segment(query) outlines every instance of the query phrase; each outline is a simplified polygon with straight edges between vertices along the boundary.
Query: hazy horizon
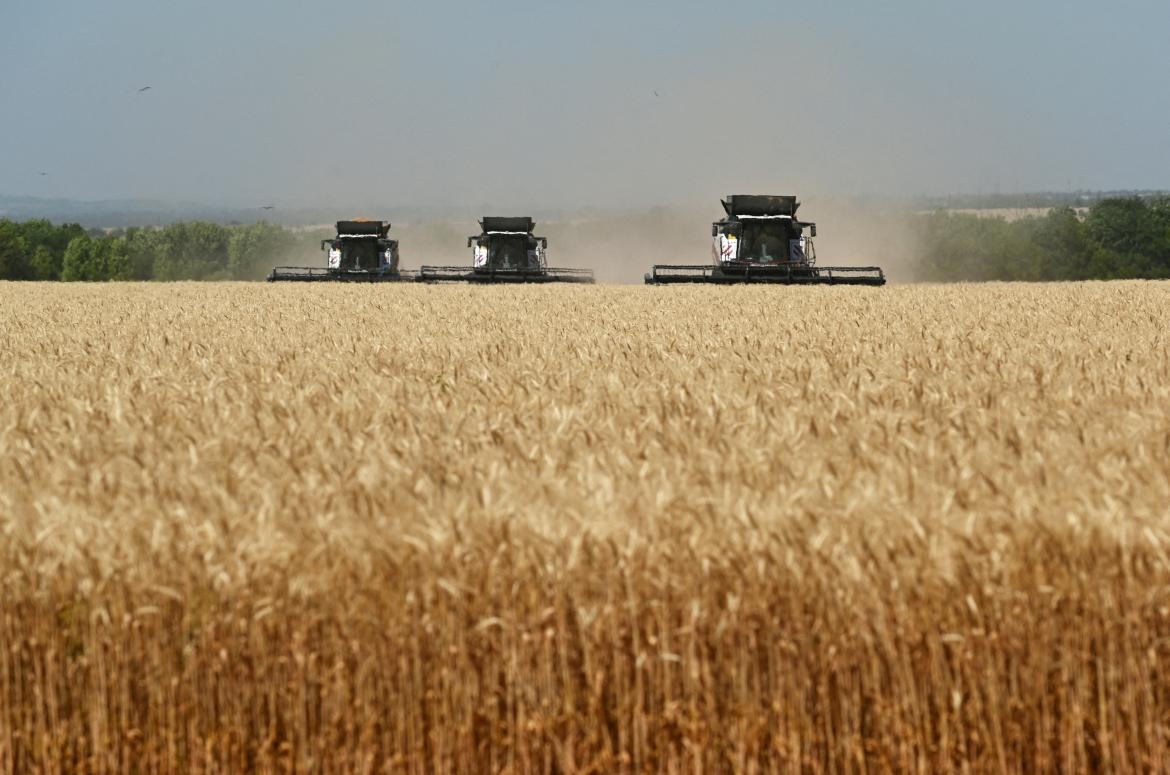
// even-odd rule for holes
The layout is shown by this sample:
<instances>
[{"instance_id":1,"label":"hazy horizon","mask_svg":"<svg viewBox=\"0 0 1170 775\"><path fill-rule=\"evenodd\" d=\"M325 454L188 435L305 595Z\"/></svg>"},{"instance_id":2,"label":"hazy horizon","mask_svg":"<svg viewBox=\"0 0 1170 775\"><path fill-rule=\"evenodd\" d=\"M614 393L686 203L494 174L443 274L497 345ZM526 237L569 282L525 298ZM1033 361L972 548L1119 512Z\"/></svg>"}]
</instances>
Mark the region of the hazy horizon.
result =
<instances>
[{"instance_id":1,"label":"hazy horizon","mask_svg":"<svg viewBox=\"0 0 1170 775\"><path fill-rule=\"evenodd\" d=\"M712 6L686 1L661 11L659 4L602 2L588 5L352 2L347 11L267 0L242 7L217 0L188 8L128 0L98 6L62 0L0 11L0 99L12 108L0 150L0 191L7 194L87 200L152 199L224 206L341 207L357 202L467 209L491 201L500 209L705 205L732 191L793 192L805 198L1053 190L1165 188L1170 177L1170 105L1160 38L1170 24L1170 7L1151 2L1014 4L998 0L977 7L906 1L894 9L743 2Z\"/></svg>"}]
</instances>

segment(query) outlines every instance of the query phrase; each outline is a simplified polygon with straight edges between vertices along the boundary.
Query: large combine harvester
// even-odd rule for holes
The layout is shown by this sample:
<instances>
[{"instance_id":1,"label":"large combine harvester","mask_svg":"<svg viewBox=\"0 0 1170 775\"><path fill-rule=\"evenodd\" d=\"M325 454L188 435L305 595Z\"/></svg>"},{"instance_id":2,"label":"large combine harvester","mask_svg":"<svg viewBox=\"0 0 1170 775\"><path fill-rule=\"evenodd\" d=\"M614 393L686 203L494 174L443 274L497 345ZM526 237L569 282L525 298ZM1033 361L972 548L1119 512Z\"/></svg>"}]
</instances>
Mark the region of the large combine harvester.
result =
<instances>
[{"instance_id":1,"label":"large combine harvester","mask_svg":"<svg viewBox=\"0 0 1170 775\"><path fill-rule=\"evenodd\" d=\"M727 216L712 225L712 263L704 265L656 265L644 276L647 284L705 283L714 284L778 284L885 285L885 276L880 267L839 267L817 266L813 239L816 235L816 223L797 221L796 214L799 204L795 196L751 195L731 195L721 202Z\"/></svg>"},{"instance_id":2,"label":"large combine harvester","mask_svg":"<svg viewBox=\"0 0 1170 775\"><path fill-rule=\"evenodd\" d=\"M390 221L359 219L336 222L336 237L321 242L321 250L328 250L327 266L323 267L274 267L267 281L324 282L394 282L415 280L417 275L412 272L402 272L399 268L399 250L397 240L389 239Z\"/></svg>"},{"instance_id":3,"label":"large combine harvester","mask_svg":"<svg viewBox=\"0 0 1170 775\"><path fill-rule=\"evenodd\" d=\"M546 257L547 239L533 235L535 223L530 217L485 217L480 221L481 233L468 238L467 246L473 249L473 266L422 266L417 279L423 282L526 283L594 283L593 273L590 269L548 267Z\"/></svg>"}]
</instances>

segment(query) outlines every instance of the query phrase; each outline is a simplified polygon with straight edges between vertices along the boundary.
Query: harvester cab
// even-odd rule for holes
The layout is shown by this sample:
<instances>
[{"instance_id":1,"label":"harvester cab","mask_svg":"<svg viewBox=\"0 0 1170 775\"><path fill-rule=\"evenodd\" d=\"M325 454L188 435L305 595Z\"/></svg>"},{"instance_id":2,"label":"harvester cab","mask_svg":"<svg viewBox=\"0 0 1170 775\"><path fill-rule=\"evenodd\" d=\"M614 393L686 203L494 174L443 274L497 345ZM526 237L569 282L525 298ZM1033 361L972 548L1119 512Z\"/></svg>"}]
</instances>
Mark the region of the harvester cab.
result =
<instances>
[{"instance_id":1,"label":"harvester cab","mask_svg":"<svg viewBox=\"0 0 1170 775\"><path fill-rule=\"evenodd\" d=\"M336 222L336 237L321 241L321 249L328 252L326 267L275 267L269 277L269 281L371 281L375 282L413 280L416 276L400 271L398 241L388 238L391 222L362 219L354 219Z\"/></svg>"},{"instance_id":2,"label":"harvester cab","mask_svg":"<svg viewBox=\"0 0 1170 775\"><path fill-rule=\"evenodd\" d=\"M480 222L481 234L469 236L466 245L474 251L472 267L442 266L422 266L419 275L420 280L430 282L453 281L491 283L530 283L563 282L592 283L594 279L591 269L548 268L546 254L548 239L534 235L535 221L529 217L494 217L484 217Z\"/></svg>"},{"instance_id":3,"label":"harvester cab","mask_svg":"<svg viewBox=\"0 0 1170 775\"><path fill-rule=\"evenodd\" d=\"M538 271L547 267L546 256L547 238L532 235L536 224L529 218L485 217L481 222L481 234L468 237L467 246L473 249L473 265L475 270L507 270Z\"/></svg>"},{"instance_id":4,"label":"harvester cab","mask_svg":"<svg viewBox=\"0 0 1170 775\"><path fill-rule=\"evenodd\" d=\"M797 220L798 203L796 196L750 195L732 195L721 201L726 217L712 224L712 262L707 265L656 265L645 277L646 284L696 283L850 284L855 285L883 285L886 279L880 267L817 267L815 245L816 223Z\"/></svg>"},{"instance_id":5,"label":"harvester cab","mask_svg":"<svg viewBox=\"0 0 1170 775\"><path fill-rule=\"evenodd\" d=\"M722 202L727 217L712 224L713 256L717 264L753 264L762 266L785 264L815 266L815 251L812 240L815 235L816 227L815 223L798 221L795 216L798 205L795 197L766 197L768 201L752 207L743 202L744 197L732 196Z\"/></svg>"}]
</instances>

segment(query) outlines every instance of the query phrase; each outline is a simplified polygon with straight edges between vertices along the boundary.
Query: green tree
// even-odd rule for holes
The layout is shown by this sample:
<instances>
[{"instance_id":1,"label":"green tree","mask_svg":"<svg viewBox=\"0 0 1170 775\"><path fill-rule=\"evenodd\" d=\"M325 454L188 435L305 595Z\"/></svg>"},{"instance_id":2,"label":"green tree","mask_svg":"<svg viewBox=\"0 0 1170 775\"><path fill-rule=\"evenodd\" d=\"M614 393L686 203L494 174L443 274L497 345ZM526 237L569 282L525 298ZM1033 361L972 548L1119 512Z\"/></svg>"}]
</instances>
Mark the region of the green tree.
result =
<instances>
[{"instance_id":1,"label":"green tree","mask_svg":"<svg viewBox=\"0 0 1170 775\"><path fill-rule=\"evenodd\" d=\"M42 280L55 280L60 279L61 258L56 255L46 246L42 244L36 247L31 258L30 263L35 279Z\"/></svg>"},{"instance_id":2,"label":"green tree","mask_svg":"<svg viewBox=\"0 0 1170 775\"><path fill-rule=\"evenodd\" d=\"M1161 276L1170 276L1170 196L1159 196L1150 200L1149 207L1154 230L1157 235L1151 257Z\"/></svg>"},{"instance_id":3,"label":"green tree","mask_svg":"<svg viewBox=\"0 0 1170 775\"><path fill-rule=\"evenodd\" d=\"M1085 221L1089 235L1098 245L1121 254L1149 256L1157 252L1163 237L1159 232L1158 220L1145 200L1137 197L1103 199L1092 207Z\"/></svg>"},{"instance_id":4,"label":"green tree","mask_svg":"<svg viewBox=\"0 0 1170 775\"><path fill-rule=\"evenodd\" d=\"M104 274L104 279L116 281L123 281L133 279L133 274L126 238L111 237L102 240L102 267Z\"/></svg>"},{"instance_id":5,"label":"green tree","mask_svg":"<svg viewBox=\"0 0 1170 775\"><path fill-rule=\"evenodd\" d=\"M131 278L138 280L149 280L155 277L155 266L161 257L170 255L170 247L161 230L152 228L128 229L126 240L129 260L131 268Z\"/></svg>"},{"instance_id":6,"label":"green tree","mask_svg":"<svg viewBox=\"0 0 1170 775\"><path fill-rule=\"evenodd\" d=\"M261 221L257 223L233 228L229 239L228 250L228 275L234 279L261 279L272 266L284 259L293 248L296 240L288 231L277 225Z\"/></svg>"},{"instance_id":7,"label":"green tree","mask_svg":"<svg viewBox=\"0 0 1170 775\"><path fill-rule=\"evenodd\" d=\"M84 234L70 242L65 252L61 279L69 281L99 281L131 279L132 271L125 239L112 237L94 238Z\"/></svg>"},{"instance_id":8,"label":"green tree","mask_svg":"<svg viewBox=\"0 0 1170 775\"><path fill-rule=\"evenodd\" d=\"M1160 200L1151 202L1135 197L1120 199L1105 199L1093 206L1086 220L1086 226L1100 247L1117 254L1119 259L1110 277L1125 278L1170 278L1170 240L1167 233L1167 222L1170 218L1166 204Z\"/></svg>"},{"instance_id":9,"label":"green tree","mask_svg":"<svg viewBox=\"0 0 1170 775\"><path fill-rule=\"evenodd\" d=\"M1065 207L1052 209L1045 217L1022 221L1029 234L1029 238L1038 246L1039 261L1035 280L1057 280L1082 279L1090 276L1088 267L1093 251L1093 246L1089 238L1084 224L1073 209Z\"/></svg>"},{"instance_id":10,"label":"green tree","mask_svg":"<svg viewBox=\"0 0 1170 775\"><path fill-rule=\"evenodd\" d=\"M29 279L30 271L25 240L21 234L18 225L8 220L0 220L0 280L18 280Z\"/></svg>"},{"instance_id":11,"label":"green tree","mask_svg":"<svg viewBox=\"0 0 1170 775\"><path fill-rule=\"evenodd\" d=\"M56 226L44 219L34 219L17 224L25 243L27 254L30 258L29 275L31 279L39 279L52 280L59 279L65 248L72 239L85 233L78 224L67 224Z\"/></svg>"},{"instance_id":12,"label":"green tree","mask_svg":"<svg viewBox=\"0 0 1170 775\"><path fill-rule=\"evenodd\" d=\"M154 278L165 280L228 279L228 228L213 223L201 222L187 222L168 225L162 229L159 237L161 249L153 264Z\"/></svg>"},{"instance_id":13,"label":"green tree","mask_svg":"<svg viewBox=\"0 0 1170 775\"><path fill-rule=\"evenodd\" d=\"M61 279L65 281L81 281L98 279L96 273L94 253L94 239L87 235L82 235L74 238L68 245L63 256L63 264Z\"/></svg>"}]
</instances>

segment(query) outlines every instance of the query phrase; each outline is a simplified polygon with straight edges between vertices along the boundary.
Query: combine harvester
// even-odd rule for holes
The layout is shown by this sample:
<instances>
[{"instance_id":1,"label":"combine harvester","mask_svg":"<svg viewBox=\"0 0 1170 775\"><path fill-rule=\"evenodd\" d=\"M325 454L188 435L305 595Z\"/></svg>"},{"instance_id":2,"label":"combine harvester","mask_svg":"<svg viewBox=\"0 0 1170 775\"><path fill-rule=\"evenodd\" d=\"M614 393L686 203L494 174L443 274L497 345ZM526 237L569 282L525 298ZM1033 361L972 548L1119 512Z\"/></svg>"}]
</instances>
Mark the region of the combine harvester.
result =
<instances>
[{"instance_id":1,"label":"combine harvester","mask_svg":"<svg viewBox=\"0 0 1170 775\"><path fill-rule=\"evenodd\" d=\"M773 284L885 285L885 275L879 267L818 267L812 237L816 236L816 223L798 221L795 216L799 205L795 196L733 195L722 201L726 217L712 225L713 261L707 265L656 265L645 276L645 284L701 283L716 284L768 283Z\"/></svg>"},{"instance_id":2,"label":"combine harvester","mask_svg":"<svg viewBox=\"0 0 1170 775\"><path fill-rule=\"evenodd\" d=\"M336 223L336 237L321 242L322 251L328 246L328 261L326 267L274 267L267 281L324 282L389 282L414 281L417 273L399 271L398 241L387 238L391 222L362 219L341 220Z\"/></svg>"},{"instance_id":3,"label":"combine harvester","mask_svg":"<svg viewBox=\"0 0 1170 775\"><path fill-rule=\"evenodd\" d=\"M547 239L532 235L536 223L529 217L485 217L480 221L481 233L468 238L468 247L473 247L473 266L422 266L417 279L423 282L526 283L594 283L593 271L588 269L548 267L546 259Z\"/></svg>"}]
</instances>

